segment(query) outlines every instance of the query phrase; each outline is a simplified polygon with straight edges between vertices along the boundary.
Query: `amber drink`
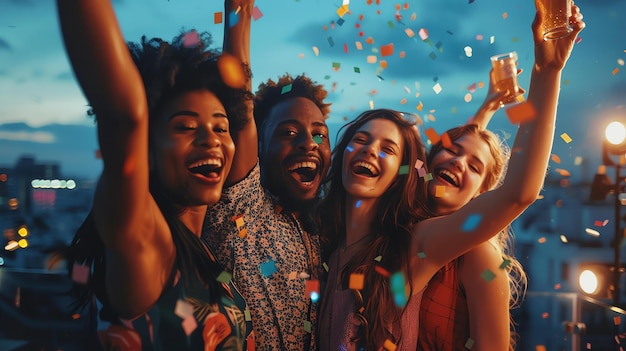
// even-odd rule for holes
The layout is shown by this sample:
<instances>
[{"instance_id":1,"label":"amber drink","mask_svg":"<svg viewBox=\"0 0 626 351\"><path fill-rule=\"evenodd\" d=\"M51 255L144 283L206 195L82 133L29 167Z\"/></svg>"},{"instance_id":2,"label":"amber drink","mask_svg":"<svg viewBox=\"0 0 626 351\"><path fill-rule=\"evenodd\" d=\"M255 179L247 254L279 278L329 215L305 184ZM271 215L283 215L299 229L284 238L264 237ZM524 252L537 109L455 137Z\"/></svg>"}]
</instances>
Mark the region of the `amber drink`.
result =
<instances>
[{"instance_id":1,"label":"amber drink","mask_svg":"<svg viewBox=\"0 0 626 351\"><path fill-rule=\"evenodd\" d=\"M574 30L568 21L571 16L571 7L572 5L571 0L539 0L538 5L539 9L544 15L543 29L544 33L544 40L550 40L557 39L568 35Z\"/></svg>"},{"instance_id":2,"label":"amber drink","mask_svg":"<svg viewBox=\"0 0 626 351\"><path fill-rule=\"evenodd\" d=\"M501 105L505 105L518 102L517 98L521 93L517 77L517 61L518 57L516 51L502 54L491 56L492 65L494 72L494 87L497 92L508 92L500 102Z\"/></svg>"}]
</instances>

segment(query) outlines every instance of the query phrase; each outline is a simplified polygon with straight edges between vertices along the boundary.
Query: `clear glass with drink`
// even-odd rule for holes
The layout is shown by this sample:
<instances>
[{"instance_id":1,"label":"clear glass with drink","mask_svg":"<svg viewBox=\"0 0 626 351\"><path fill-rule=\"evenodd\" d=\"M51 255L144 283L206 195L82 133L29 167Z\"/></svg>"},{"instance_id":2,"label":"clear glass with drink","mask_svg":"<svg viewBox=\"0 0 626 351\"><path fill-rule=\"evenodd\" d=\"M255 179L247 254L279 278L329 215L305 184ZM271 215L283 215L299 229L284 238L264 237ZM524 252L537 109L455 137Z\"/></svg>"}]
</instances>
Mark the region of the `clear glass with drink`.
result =
<instances>
[{"instance_id":1,"label":"clear glass with drink","mask_svg":"<svg viewBox=\"0 0 626 351\"><path fill-rule=\"evenodd\" d=\"M566 36L571 33L573 29L569 22L571 15L572 0L538 0L538 9L544 14L543 28L544 32L544 40L551 40L560 38Z\"/></svg>"},{"instance_id":2,"label":"clear glass with drink","mask_svg":"<svg viewBox=\"0 0 626 351\"><path fill-rule=\"evenodd\" d=\"M494 72L494 87L497 92L507 92L507 93L500 102L501 106L519 102L517 98L522 92L518 84L517 65L518 54L515 51L491 56L491 61Z\"/></svg>"}]
</instances>

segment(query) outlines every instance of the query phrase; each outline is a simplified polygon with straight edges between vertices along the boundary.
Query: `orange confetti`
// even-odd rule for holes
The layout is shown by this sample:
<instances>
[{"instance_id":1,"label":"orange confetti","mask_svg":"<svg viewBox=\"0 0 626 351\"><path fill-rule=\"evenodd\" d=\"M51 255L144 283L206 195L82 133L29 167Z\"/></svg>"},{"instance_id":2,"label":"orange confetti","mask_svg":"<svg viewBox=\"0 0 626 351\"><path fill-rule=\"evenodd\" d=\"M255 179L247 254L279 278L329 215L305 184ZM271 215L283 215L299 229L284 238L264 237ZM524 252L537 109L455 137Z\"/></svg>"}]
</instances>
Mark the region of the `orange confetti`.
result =
<instances>
[{"instance_id":1,"label":"orange confetti","mask_svg":"<svg viewBox=\"0 0 626 351\"><path fill-rule=\"evenodd\" d=\"M371 44L370 45L374 43L374 41L372 37L368 37L365 41L367 44Z\"/></svg>"},{"instance_id":2,"label":"orange confetti","mask_svg":"<svg viewBox=\"0 0 626 351\"><path fill-rule=\"evenodd\" d=\"M235 56L224 53L218 58L217 64L220 72L225 84L232 88L243 88L246 82L246 78L241 61L237 58Z\"/></svg>"},{"instance_id":3,"label":"orange confetti","mask_svg":"<svg viewBox=\"0 0 626 351\"><path fill-rule=\"evenodd\" d=\"M349 281L349 288L355 290L362 290L364 286L364 274L354 273L353 272L350 276Z\"/></svg>"},{"instance_id":4,"label":"orange confetti","mask_svg":"<svg viewBox=\"0 0 626 351\"><path fill-rule=\"evenodd\" d=\"M380 47L380 50L381 56L389 56L393 54L394 50L394 45L393 43L389 43L391 44L384 45Z\"/></svg>"},{"instance_id":5,"label":"orange confetti","mask_svg":"<svg viewBox=\"0 0 626 351\"><path fill-rule=\"evenodd\" d=\"M509 18L508 17L508 13L506 12L505 12L502 14L502 18L505 19Z\"/></svg>"},{"instance_id":6,"label":"orange confetti","mask_svg":"<svg viewBox=\"0 0 626 351\"><path fill-rule=\"evenodd\" d=\"M214 15L214 24L221 24L223 21L223 13L221 12L215 12Z\"/></svg>"},{"instance_id":7,"label":"orange confetti","mask_svg":"<svg viewBox=\"0 0 626 351\"><path fill-rule=\"evenodd\" d=\"M614 70L613 68L612 75L617 75L617 73L618 73L620 69L619 68L615 68Z\"/></svg>"},{"instance_id":8,"label":"orange confetti","mask_svg":"<svg viewBox=\"0 0 626 351\"><path fill-rule=\"evenodd\" d=\"M448 136L447 132L444 132L441 136L441 141L444 148L448 148L452 147L452 142L449 135Z\"/></svg>"},{"instance_id":9,"label":"orange confetti","mask_svg":"<svg viewBox=\"0 0 626 351\"><path fill-rule=\"evenodd\" d=\"M388 339L386 339L383 345L383 348L388 351L395 351L397 348L396 344L395 344L391 341Z\"/></svg>"},{"instance_id":10,"label":"orange confetti","mask_svg":"<svg viewBox=\"0 0 626 351\"><path fill-rule=\"evenodd\" d=\"M439 142L440 141L440 137L434 129L432 127L427 129L423 132L425 133L427 137L433 145Z\"/></svg>"},{"instance_id":11,"label":"orange confetti","mask_svg":"<svg viewBox=\"0 0 626 351\"><path fill-rule=\"evenodd\" d=\"M548 312L544 312L542 315L542 318L545 319L549 318L549 314Z\"/></svg>"},{"instance_id":12,"label":"orange confetti","mask_svg":"<svg viewBox=\"0 0 626 351\"><path fill-rule=\"evenodd\" d=\"M538 239L538 243L542 244L546 242L548 240L544 237L542 237Z\"/></svg>"},{"instance_id":13,"label":"orange confetti","mask_svg":"<svg viewBox=\"0 0 626 351\"><path fill-rule=\"evenodd\" d=\"M616 326L621 324L621 317L619 316L615 316L613 317L614 325L616 325Z\"/></svg>"},{"instance_id":14,"label":"orange confetti","mask_svg":"<svg viewBox=\"0 0 626 351\"><path fill-rule=\"evenodd\" d=\"M404 105L405 104L407 103L407 99L405 98L403 98L400 102L400 104Z\"/></svg>"},{"instance_id":15,"label":"orange confetti","mask_svg":"<svg viewBox=\"0 0 626 351\"><path fill-rule=\"evenodd\" d=\"M556 163L561 163L561 160L559 156L555 154L552 154L551 157L552 161Z\"/></svg>"},{"instance_id":16,"label":"orange confetti","mask_svg":"<svg viewBox=\"0 0 626 351\"><path fill-rule=\"evenodd\" d=\"M536 117L536 111L533 105L529 102L523 102L525 103L520 103L511 107L506 110L506 113L509 119L512 124L518 124L530 121Z\"/></svg>"},{"instance_id":17,"label":"orange confetti","mask_svg":"<svg viewBox=\"0 0 626 351\"><path fill-rule=\"evenodd\" d=\"M381 60L380 63L381 68L386 69L388 66L387 61L385 60Z\"/></svg>"},{"instance_id":18,"label":"orange confetti","mask_svg":"<svg viewBox=\"0 0 626 351\"><path fill-rule=\"evenodd\" d=\"M374 267L376 272L380 274L381 276L386 277L386 278L390 276L390 274L386 269L378 265Z\"/></svg>"},{"instance_id":19,"label":"orange confetti","mask_svg":"<svg viewBox=\"0 0 626 351\"><path fill-rule=\"evenodd\" d=\"M400 59L401 58L405 58L406 57L406 53L405 51L401 51L399 54Z\"/></svg>"},{"instance_id":20,"label":"orange confetti","mask_svg":"<svg viewBox=\"0 0 626 351\"><path fill-rule=\"evenodd\" d=\"M564 169L561 169L557 168L556 170L555 168L555 172L559 173L561 176L565 177L569 177L571 175L570 172Z\"/></svg>"},{"instance_id":21,"label":"orange confetti","mask_svg":"<svg viewBox=\"0 0 626 351\"><path fill-rule=\"evenodd\" d=\"M441 197L445 195L445 186L441 186L439 184L436 188L435 197Z\"/></svg>"}]
</instances>

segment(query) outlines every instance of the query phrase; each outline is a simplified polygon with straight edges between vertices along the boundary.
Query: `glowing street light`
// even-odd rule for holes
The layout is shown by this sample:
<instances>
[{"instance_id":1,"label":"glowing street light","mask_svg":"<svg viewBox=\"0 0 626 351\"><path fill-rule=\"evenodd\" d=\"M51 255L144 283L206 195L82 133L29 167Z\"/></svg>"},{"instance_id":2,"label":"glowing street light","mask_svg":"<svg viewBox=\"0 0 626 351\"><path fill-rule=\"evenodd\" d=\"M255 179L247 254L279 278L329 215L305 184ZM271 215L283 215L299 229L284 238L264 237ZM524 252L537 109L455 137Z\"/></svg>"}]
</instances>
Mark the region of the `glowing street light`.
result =
<instances>
[{"instance_id":1,"label":"glowing street light","mask_svg":"<svg viewBox=\"0 0 626 351\"><path fill-rule=\"evenodd\" d=\"M593 271L589 270L585 270L580 273L579 278L579 285L582 291L589 295L593 295L598 292L599 284L598 277Z\"/></svg>"}]
</instances>

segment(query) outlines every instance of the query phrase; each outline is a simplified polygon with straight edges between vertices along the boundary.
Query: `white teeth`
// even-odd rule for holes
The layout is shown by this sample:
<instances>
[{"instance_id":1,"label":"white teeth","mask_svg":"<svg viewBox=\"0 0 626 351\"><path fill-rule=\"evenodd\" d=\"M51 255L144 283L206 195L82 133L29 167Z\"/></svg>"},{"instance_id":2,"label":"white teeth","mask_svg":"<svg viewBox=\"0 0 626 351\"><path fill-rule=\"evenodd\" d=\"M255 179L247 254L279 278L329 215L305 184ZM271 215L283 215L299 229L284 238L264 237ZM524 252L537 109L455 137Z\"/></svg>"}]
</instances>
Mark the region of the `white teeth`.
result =
<instances>
[{"instance_id":1,"label":"white teeth","mask_svg":"<svg viewBox=\"0 0 626 351\"><path fill-rule=\"evenodd\" d=\"M208 159L199 161L189 166L189 168L193 168L202 166L209 165L219 167L223 166L221 160L216 158L211 158L213 159Z\"/></svg>"},{"instance_id":2,"label":"white teeth","mask_svg":"<svg viewBox=\"0 0 626 351\"><path fill-rule=\"evenodd\" d=\"M355 166L360 167L362 167L368 169L372 174L376 175L378 174L376 170L373 165L370 164L362 161L355 163Z\"/></svg>"},{"instance_id":3,"label":"white teeth","mask_svg":"<svg viewBox=\"0 0 626 351\"><path fill-rule=\"evenodd\" d=\"M449 171L444 169L443 169L438 173L443 174L450 178L453 182L455 186L458 186L458 179L456 176L456 175Z\"/></svg>"},{"instance_id":4,"label":"white teeth","mask_svg":"<svg viewBox=\"0 0 626 351\"><path fill-rule=\"evenodd\" d=\"M317 166L315 162L307 161L305 162L298 162L288 168L289 171L293 171L300 168L308 168L312 170L316 170Z\"/></svg>"}]
</instances>

